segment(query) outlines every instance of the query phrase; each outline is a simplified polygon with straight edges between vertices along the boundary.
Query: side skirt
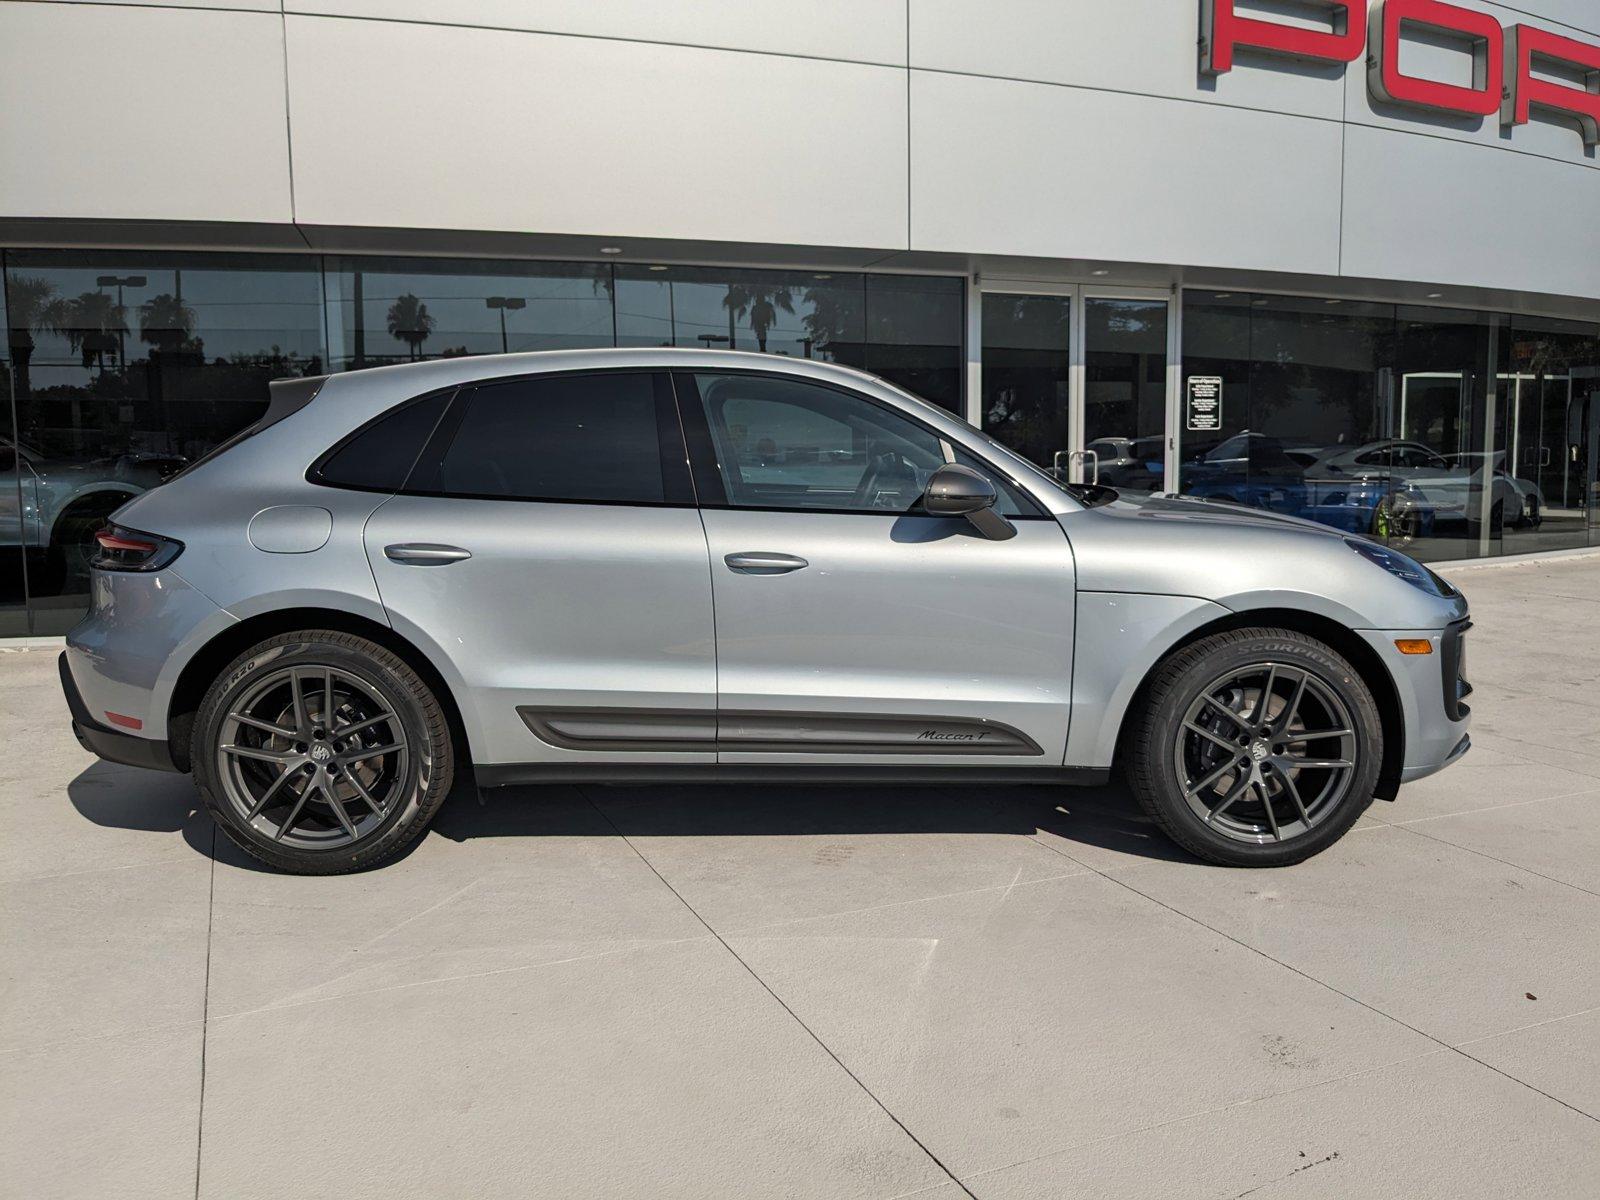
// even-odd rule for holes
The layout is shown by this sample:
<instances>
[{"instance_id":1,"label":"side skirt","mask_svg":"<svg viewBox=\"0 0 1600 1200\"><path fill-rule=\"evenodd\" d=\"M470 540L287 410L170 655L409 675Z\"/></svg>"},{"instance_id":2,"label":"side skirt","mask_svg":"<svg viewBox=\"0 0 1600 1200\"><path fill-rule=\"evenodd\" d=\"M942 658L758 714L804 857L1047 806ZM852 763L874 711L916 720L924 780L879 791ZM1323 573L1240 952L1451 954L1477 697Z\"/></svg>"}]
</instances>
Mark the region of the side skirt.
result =
<instances>
[{"instance_id":1,"label":"side skirt","mask_svg":"<svg viewBox=\"0 0 1600 1200\"><path fill-rule=\"evenodd\" d=\"M875 786L970 785L1035 785L1100 786L1109 781L1109 769L1070 767L939 766L922 764L888 765L788 765L710 764L528 763L476 765L474 769L479 787L549 784L633 785L687 783L722 784L753 783L798 783L827 785L870 784Z\"/></svg>"}]
</instances>

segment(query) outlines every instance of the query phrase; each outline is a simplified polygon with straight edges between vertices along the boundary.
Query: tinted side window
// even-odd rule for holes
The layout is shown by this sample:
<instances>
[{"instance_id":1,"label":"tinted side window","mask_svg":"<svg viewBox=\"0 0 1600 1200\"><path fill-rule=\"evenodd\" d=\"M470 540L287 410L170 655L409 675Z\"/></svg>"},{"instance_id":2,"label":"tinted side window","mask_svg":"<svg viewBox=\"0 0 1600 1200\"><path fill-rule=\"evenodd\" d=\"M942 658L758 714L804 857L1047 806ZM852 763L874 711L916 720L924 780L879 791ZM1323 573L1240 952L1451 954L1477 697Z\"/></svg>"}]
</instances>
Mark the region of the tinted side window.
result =
<instances>
[{"instance_id":1,"label":"tinted side window","mask_svg":"<svg viewBox=\"0 0 1600 1200\"><path fill-rule=\"evenodd\" d=\"M856 396L805 382L764 376L700 374L696 377L729 504L739 507L905 512L919 501L929 475L946 461L937 435L893 411Z\"/></svg>"},{"instance_id":2,"label":"tinted side window","mask_svg":"<svg viewBox=\"0 0 1600 1200\"><path fill-rule=\"evenodd\" d=\"M385 414L337 448L314 470L313 477L317 482L338 486L375 490L399 491L448 404L451 392L442 392L404 405Z\"/></svg>"},{"instance_id":3,"label":"tinted side window","mask_svg":"<svg viewBox=\"0 0 1600 1200\"><path fill-rule=\"evenodd\" d=\"M535 377L478 386L459 396L459 424L450 443L430 470L413 480L408 490L464 497L623 503L683 502L686 498L664 467L663 446L676 442L678 467L683 463L682 442L665 381L647 373L599 373L586 375Z\"/></svg>"}]
</instances>

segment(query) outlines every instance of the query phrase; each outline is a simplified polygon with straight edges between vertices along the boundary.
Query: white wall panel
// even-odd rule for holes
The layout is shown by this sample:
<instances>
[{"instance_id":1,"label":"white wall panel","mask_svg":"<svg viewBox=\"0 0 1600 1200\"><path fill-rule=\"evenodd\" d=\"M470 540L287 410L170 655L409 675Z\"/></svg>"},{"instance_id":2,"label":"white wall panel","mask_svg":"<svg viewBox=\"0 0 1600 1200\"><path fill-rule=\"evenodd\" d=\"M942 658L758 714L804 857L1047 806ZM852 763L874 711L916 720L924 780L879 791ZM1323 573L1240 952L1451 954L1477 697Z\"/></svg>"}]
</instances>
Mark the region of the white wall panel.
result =
<instances>
[{"instance_id":1,"label":"white wall panel","mask_svg":"<svg viewBox=\"0 0 1600 1200\"><path fill-rule=\"evenodd\" d=\"M209 9L223 9L279 13L281 9L281 0L147 0L152 6ZM51 0L51 2L62 3L128 6L132 0Z\"/></svg>"},{"instance_id":2,"label":"white wall panel","mask_svg":"<svg viewBox=\"0 0 1600 1200\"><path fill-rule=\"evenodd\" d=\"M1462 143L1352 126L1347 134L1343 270L1346 275L1600 297L1600 173L1523 154L1507 154Z\"/></svg>"},{"instance_id":3,"label":"white wall panel","mask_svg":"<svg viewBox=\"0 0 1600 1200\"><path fill-rule=\"evenodd\" d=\"M918 71L913 73L912 242L915 249L1070 257L1327 273L1337 271L1341 126L1332 122L1145 97Z\"/></svg>"},{"instance_id":4,"label":"white wall panel","mask_svg":"<svg viewBox=\"0 0 1600 1200\"><path fill-rule=\"evenodd\" d=\"M613 41L372 21L291 17L288 28L297 214L302 223L603 234L894 247L906 241L906 89L903 69Z\"/></svg>"},{"instance_id":5,"label":"white wall panel","mask_svg":"<svg viewBox=\"0 0 1600 1200\"><path fill-rule=\"evenodd\" d=\"M985 0L979 13L970 0L911 0L911 66L1174 97L1199 102L1218 102L1339 120L1342 106L1339 69L1260 59L1242 63L1213 81L1200 78L1198 50L1199 0Z\"/></svg>"},{"instance_id":6,"label":"white wall panel","mask_svg":"<svg viewBox=\"0 0 1600 1200\"><path fill-rule=\"evenodd\" d=\"M287 12L423 21L688 44L901 65L905 64L906 0L464 0L284 0Z\"/></svg>"},{"instance_id":7,"label":"white wall panel","mask_svg":"<svg viewBox=\"0 0 1600 1200\"><path fill-rule=\"evenodd\" d=\"M1578 30L1600 33L1600 3L1595 0L1520 0L1513 7L1522 19L1566 24Z\"/></svg>"},{"instance_id":8,"label":"white wall panel","mask_svg":"<svg viewBox=\"0 0 1600 1200\"><path fill-rule=\"evenodd\" d=\"M0 214L15 216L143 218L263 222L291 220L280 15L72 4L2 3L0 15Z\"/></svg>"}]
</instances>

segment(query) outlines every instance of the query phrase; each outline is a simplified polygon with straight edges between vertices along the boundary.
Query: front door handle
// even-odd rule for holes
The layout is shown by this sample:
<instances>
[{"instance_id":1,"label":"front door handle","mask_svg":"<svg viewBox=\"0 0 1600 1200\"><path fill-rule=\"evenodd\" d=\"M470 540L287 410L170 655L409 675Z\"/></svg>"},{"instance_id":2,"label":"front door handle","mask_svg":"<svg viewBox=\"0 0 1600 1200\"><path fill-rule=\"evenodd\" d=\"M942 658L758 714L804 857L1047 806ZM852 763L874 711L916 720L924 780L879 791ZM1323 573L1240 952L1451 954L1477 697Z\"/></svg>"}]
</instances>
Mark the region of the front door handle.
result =
<instances>
[{"instance_id":1,"label":"front door handle","mask_svg":"<svg viewBox=\"0 0 1600 1200\"><path fill-rule=\"evenodd\" d=\"M384 552L387 558L399 564L429 566L446 565L471 558L471 554L468 550L452 545L421 543L386 545Z\"/></svg>"},{"instance_id":2,"label":"front door handle","mask_svg":"<svg viewBox=\"0 0 1600 1200\"><path fill-rule=\"evenodd\" d=\"M724 562L732 571L756 575L772 575L783 574L806 568L808 561L798 556L767 552L744 552L725 555Z\"/></svg>"}]
</instances>

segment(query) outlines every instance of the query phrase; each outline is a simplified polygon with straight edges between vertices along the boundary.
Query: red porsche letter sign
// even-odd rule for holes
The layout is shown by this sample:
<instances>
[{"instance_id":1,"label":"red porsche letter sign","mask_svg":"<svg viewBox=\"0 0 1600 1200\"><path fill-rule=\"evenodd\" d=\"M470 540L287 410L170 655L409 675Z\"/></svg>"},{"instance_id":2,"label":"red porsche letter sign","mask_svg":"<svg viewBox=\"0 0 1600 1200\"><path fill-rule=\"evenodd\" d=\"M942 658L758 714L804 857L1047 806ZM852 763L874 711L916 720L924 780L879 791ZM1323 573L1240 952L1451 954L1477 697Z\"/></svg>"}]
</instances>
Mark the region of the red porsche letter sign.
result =
<instances>
[{"instance_id":1,"label":"red porsche letter sign","mask_svg":"<svg viewBox=\"0 0 1600 1200\"><path fill-rule=\"evenodd\" d=\"M1368 52L1369 91L1376 100L1470 118L1488 117L1499 110L1505 126L1526 125L1534 108L1576 122L1588 147L1600 144L1600 45L1518 23L1506 31L1492 15L1440 0L1304 0L1327 13L1330 28L1323 30L1241 15L1234 0L1201 0L1201 70L1211 76L1230 72L1239 49L1288 56L1304 61L1337 65L1352 62ZM1472 54L1473 72L1471 85L1442 82L1405 72L1401 45L1408 29L1464 45ZM1562 82L1551 75L1577 79L1580 83Z\"/></svg>"},{"instance_id":2,"label":"red porsche letter sign","mask_svg":"<svg viewBox=\"0 0 1600 1200\"><path fill-rule=\"evenodd\" d=\"M1504 36L1499 22L1491 16L1437 0L1374 0L1370 20L1369 87L1375 97L1395 103L1463 115L1488 116L1499 110L1501 102L1500 74L1503 56ZM1407 75L1402 70L1400 51L1403 22L1468 44L1473 56L1473 87L1462 87Z\"/></svg>"},{"instance_id":3,"label":"red porsche letter sign","mask_svg":"<svg viewBox=\"0 0 1600 1200\"><path fill-rule=\"evenodd\" d=\"M1592 147L1600 143L1600 46L1582 42L1518 23L1508 31L1505 47L1505 98L1501 123L1512 126L1527 124L1533 106L1576 119L1582 131L1586 145ZM1535 77L1533 71L1535 56L1581 73L1587 85L1583 89Z\"/></svg>"},{"instance_id":4,"label":"red porsche letter sign","mask_svg":"<svg viewBox=\"0 0 1600 1200\"><path fill-rule=\"evenodd\" d=\"M1217 75L1232 70L1235 49L1240 47L1268 51L1310 61L1349 63L1359 58L1364 47L1367 0L1312 0L1316 5L1332 10L1333 32L1313 30L1242 16L1236 11L1235 0L1202 0L1202 70Z\"/></svg>"}]
</instances>

